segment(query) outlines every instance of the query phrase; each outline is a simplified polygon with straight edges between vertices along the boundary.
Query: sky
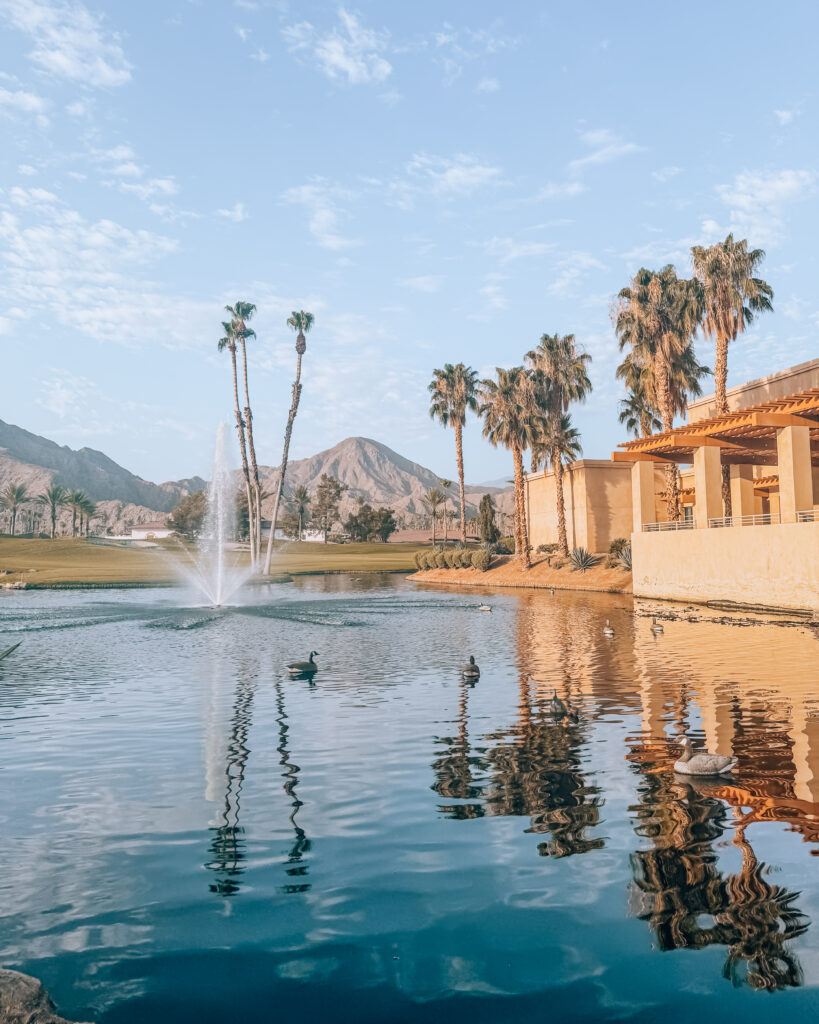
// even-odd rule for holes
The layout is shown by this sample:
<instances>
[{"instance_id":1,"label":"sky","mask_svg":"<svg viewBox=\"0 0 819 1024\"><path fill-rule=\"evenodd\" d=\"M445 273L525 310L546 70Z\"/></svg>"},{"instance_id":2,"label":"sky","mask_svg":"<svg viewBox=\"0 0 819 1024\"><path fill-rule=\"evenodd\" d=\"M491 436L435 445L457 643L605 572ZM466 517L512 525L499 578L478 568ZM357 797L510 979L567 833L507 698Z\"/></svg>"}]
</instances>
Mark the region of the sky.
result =
<instances>
[{"instance_id":1,"label":"sky","mask_svg":"<svg viewBox=\"0 0 819 1024\"><path fill-rule=\"evenodd\" d=\"M0 418L73 447L98 448L132 471L154 481L208 474L217 424L233 415L229 357L216 351L224 305L240 298L258 305L249 369L257 449L262 464L278 464L295 363L294 339L285 322L292 309L314 312L290 457L307 457L353 434L371 437L445 476L455 476L453 435L429 420L427 387L434 367L464 360L486 377L497 366L518 365L544 332L573 333L593 357L591 398L574 413L587 458L605 458L626 435L616 419L622 390L613 373L620 357L610 317L611 301L639 267L670 263L690 275L690 247L736 233L767 253L762 272L775 291L774 308L731 348L729 385L815 357L818 318L816 237L819 135L814 47L819 30L819 6L811 2L648 3L418 0L410 4L374 0L343 5L305 0L0 0ZM511 458L486 444L473 417L464 438L467 482L508 477ZM713 346L700 338L699 359L712 366Z\"/></svg>"}]
</instances>

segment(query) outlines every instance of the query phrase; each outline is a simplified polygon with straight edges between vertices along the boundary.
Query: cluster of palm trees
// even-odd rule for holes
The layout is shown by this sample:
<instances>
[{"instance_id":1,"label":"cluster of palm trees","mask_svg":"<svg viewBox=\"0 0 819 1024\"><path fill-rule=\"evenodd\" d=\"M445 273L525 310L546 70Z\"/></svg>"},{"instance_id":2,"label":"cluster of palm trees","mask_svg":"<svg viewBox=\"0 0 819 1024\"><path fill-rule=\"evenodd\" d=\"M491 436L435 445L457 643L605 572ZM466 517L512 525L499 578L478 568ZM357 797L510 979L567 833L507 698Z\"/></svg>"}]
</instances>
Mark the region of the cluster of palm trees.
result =
<instances>
[{"instance_id":1,"label":"cluster of palm trees","mask_svg":"<svg viewBox=\"0 0 819 1024\"><path fill-rule=\"evenodd\" d=\"M432 525L432 537L433 547L437 542L436 528L440 510L444 530L444 546L448 545L448 529L450 518L453 514L448 507L450 496L450 489L454 482L444 478L439 478L437 487L430 487L421 497L421 501L430 516ZM465 538L465 521L464 508L462 499L460 513L462 520L462 543Z\"/></svg>"},{"instance_id":2,"label":"cluster of palm trees","mask_svg":"<svg viewBox=\"0 0 819 1024\"><path fill-rule=\"evenodd\" d=\"M516 555L527 569L530 565L523 454L531 451L531 468L534 473L548 461L555 474L557 518L560 550L568 555L563 486L563 466L582 455L579 433L573 425L568 411L572 403L584 401L592 388L587 369L592 357L578 345L574 335L544 334L536 348L526 353L523 364L509 369L497 367L495 379L478 380L476 371L462 363L435 370L429 387L431 417L454 429L461 505L461 542L466 543L462 435L467 411L475 412L483 419L483 435L495 446L505 447L512 453L514 469L514 504L513 527Z\"/></svg>"},{"instance_id":3,"label":"cluster of palm trees","mask_svg":"<svg viewBox=\"0 0 819 1024\"><path fill-rule=\"evenodd\" d=\"M246 341L256 337L256 332L247 325L256 312L256 305L246 301L238 301L233 305L224 307L230 319L222 322L223 334L217 345L219 352L226 350L230 352L236 425L248 511L248 520L251 560L254 569L259 569L262 562L262 500L269 496L262 493L253 434L253 418L249 396L247 350ZM287 325L297 332L296 350L297 354L296 376L292 389L292 398L285 432L283 454L277 485L273 497L274 501L271 526L264 563L264 572L269 574L273 541L277 524L289 453L289 447L302 389L300 378L302 358L306 350L305 334L313 327L314 315L304 311L294 311L287 320ZM244 405L242 406L239 389L239 372L237 356L241 352Z\"/></svg>"},{"instance_id":4,"label":"cluster of palm trees","mask_svg":"<svg viewBox=\"0 0 819 1024\"><path fill-rule=\"evenodd\" d=\"M693 276L689 279L679 277L671 264L657 271L641 268L620 292L613 317L620 348L627 353L616 374L626 384L627 396L621 404L620 419L636 437L646 437L658 430L671 431L675 416L686 412L689 397L701 395L700 379L712 371L698 362L692 341L699 330L715 343L715 394L717 415L727 412L727 348L759 313L772 310L773 290L756 274L765 254L762 249L749 249L747 240L736 241L731 233L724 241L705 247L692 247ZM679 478L676 464L668 463L666 487L667 513L670 520L680 519ZM731 515L729 467L723 466L723 499L726 517Z\"/></svg>"},{"instance_id":5,"label":"cluster of palm trees","mask_svg":"<svg viewBox=\"0 0 819 1024\"><path fill-rule=\"evenodd\" d=\"M50 537L55 538L57 521L61 509L68 508L72 511L72 537L87 535L90 522L96 514L96 504L82 490L70 490L59 484L51 483L40 495L30 495L25 484L9 483L0 494L0 508L9 514L11 535L14 536L19 516L24 512L31 512L34 507L38 512L30 517L31 523L40 519L41 515L46 514L50 527Z\"/></svg>"}]
</instances>

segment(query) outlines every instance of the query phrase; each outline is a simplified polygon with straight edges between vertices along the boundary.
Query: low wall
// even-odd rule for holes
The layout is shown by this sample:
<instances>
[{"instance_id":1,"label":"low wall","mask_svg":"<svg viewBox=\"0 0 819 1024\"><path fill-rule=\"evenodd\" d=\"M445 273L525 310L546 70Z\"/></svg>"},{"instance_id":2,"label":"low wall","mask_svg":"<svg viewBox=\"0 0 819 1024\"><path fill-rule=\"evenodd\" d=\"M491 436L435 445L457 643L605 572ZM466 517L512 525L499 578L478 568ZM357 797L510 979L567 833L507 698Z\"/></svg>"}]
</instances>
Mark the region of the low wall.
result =
<instances>
[{"instance_id":1,"label":"low wall","mask_svg":"<svg viewBox=\"0 0 819 1024\"><path fill-rule=\"evenodd\" d=\"M698 529L688 531L644 532L632 534L634 596L697 602L724 601L793 609L819 609L819 526L819 522L749 527Z\"/></svg>"}]
</instances>

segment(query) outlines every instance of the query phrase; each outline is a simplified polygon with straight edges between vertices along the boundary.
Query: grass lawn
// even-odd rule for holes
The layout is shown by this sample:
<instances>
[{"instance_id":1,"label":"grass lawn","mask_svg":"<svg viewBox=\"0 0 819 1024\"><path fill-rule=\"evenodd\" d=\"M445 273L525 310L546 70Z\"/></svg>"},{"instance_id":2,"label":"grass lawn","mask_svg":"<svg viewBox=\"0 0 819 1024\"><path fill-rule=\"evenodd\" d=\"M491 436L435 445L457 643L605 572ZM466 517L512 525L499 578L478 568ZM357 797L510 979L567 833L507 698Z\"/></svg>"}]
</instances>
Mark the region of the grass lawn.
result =
<instances>
[{"instance_id":1,"label":"grass lawn","mask_svg":"<svg viewBox=\"0 0 819 1024\"><path fill-rule=\"evenodd\" d=\"M174 575L162 548L133 548L93 544L79 539L26 539L0 538L0 571L9 573L0 577L0 584L22 579L30 585L79 584L138 584L175 582ZM414 554L419 544L361 544L329 545L293 542L275 545L272 570L274 574L293 574L334 571L366 572L377 571L414 571Z\"/></svg>"}]
</instances>

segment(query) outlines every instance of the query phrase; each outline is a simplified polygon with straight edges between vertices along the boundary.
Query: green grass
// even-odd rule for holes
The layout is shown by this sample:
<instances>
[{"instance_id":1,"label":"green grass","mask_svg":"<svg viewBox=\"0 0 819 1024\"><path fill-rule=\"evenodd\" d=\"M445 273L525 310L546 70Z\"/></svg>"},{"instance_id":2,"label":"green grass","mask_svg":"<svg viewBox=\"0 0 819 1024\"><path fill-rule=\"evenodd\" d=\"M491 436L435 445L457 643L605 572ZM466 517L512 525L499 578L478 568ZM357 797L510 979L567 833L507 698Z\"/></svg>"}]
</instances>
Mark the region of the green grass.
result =
<instances>
[{"instance_id":1,"label":"green grass","mask_svg":"<svg viewBox=\"0 0 819 1024\"><path fill-rule=\"evenodd\" d=\"M0 583L11 582L21 578L30 585L94 584L99 585L167 583L176 582L162 548L134 548L93 544L79 539L22 539L0 538L0 572L6 571L10 574L0 577ZM415 571L414 556L419 544L378 544L360 543L340 545L295 542L275 545L272 569L273 575L330 572ZM167 544L162 547L173 549L173 545Z\"/></svg>"}]
</instances>

